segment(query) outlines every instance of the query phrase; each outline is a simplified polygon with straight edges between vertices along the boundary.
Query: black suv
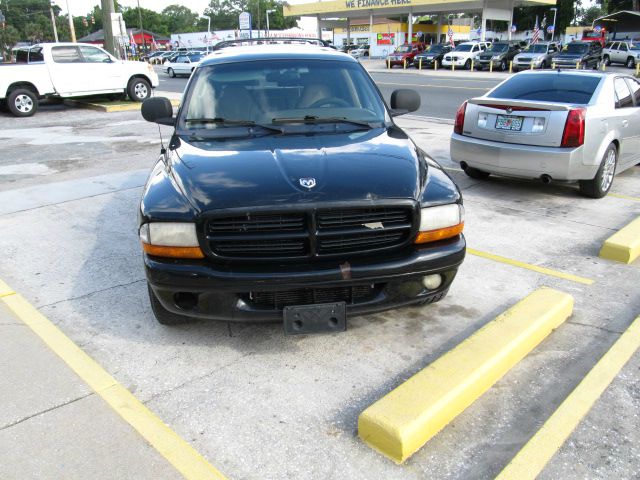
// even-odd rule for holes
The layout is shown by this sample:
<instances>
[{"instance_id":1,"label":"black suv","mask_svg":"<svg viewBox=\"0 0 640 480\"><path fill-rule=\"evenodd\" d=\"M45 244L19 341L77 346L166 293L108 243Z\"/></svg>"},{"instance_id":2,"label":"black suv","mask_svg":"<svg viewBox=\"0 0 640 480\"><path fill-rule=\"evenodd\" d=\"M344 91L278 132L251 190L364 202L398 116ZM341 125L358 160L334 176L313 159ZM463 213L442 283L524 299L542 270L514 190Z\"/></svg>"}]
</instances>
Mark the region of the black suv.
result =
<instances>
[{"instance_id":1,"label":"black suv","mask_svg":"<svg viewBox=\"0 0 640 480\"><path fill-rule=\"evenodd\" d=\"M449 44L436 44L425 47L425 50L414 57L413 64L414 68L433 68L435 62L440 65L445 54L451 52L452 48Z\"/></svg>"},{"instance_id":2,"label":"black suv","mask_svg":"<svg viewBox=\"0 0 640 480\"><path fill-rule=\"evenodd\" d=\"M354 58L326 47L291 45L257 45L222 49L200 62L187 86L176 118L168 99L155 97L144 103L142 114L146 120L174 126L175 130L148 179L140 205L139 228L152 308L159 323L176 324L190 317L236 321L283 321L287 333L344 330L347 314L364 314L406 305L436 302L445 296L465 255L462 196L450 177L395 124L392 117L418 109L421 100L414 90L395 90L388 108L370 76Z\"/></svg>"},{"instance_id":3,"label":"black suv","mask_svg":"<svg viewBox=\"0 0 640 480\"><path fill-rule=\"evenodd\" d=\"M557 67L568 68L577 68L586 69L590 68L597 69L602 57L602 45L598 42L593 41L581 42L577 41L568 43L563 47L562 51L555 55L552 59L553 64Z\"/></svg>"},{"instance_id":4,"label":"black suv","mask_svg":"<svg viewBox=\"0 0 640 480\"><path fill-rule=\"evenodd\" d=\"M519 43L501 42L491 44L484 52L479 55L476 64L479 70L488 69L491 67L501 71L506 71L508 68L510 63L521 50Z\"/></svg>"}]
</instances>

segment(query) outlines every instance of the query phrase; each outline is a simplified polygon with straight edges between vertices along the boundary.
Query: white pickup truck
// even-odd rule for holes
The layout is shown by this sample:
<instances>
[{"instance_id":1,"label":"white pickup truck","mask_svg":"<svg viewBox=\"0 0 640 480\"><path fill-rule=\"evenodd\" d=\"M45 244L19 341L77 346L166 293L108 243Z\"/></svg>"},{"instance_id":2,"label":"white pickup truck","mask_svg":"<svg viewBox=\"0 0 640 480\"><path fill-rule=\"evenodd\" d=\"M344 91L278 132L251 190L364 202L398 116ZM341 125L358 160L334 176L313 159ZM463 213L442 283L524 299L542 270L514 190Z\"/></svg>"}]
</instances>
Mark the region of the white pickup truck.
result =
<instances>
[{"instance_id":1,"label":"white pickup truck","mask_svg":"<svg viewBox=\"0 0 640 480\"><path fill-rule=\"evenodd\" d=\"M39 99L47 97L69 98L83 96L109 94L122 95L127 94L134 101L143 101L149 97L153 88L159 85L158 77L151 65L145 62L121 61L94 45L74 43L44 43L17 52L17 63L0 65L0 103L5 102L11 113L19 117L26 117L35 114L38 108Z\"/></svg>"}]
</instances>

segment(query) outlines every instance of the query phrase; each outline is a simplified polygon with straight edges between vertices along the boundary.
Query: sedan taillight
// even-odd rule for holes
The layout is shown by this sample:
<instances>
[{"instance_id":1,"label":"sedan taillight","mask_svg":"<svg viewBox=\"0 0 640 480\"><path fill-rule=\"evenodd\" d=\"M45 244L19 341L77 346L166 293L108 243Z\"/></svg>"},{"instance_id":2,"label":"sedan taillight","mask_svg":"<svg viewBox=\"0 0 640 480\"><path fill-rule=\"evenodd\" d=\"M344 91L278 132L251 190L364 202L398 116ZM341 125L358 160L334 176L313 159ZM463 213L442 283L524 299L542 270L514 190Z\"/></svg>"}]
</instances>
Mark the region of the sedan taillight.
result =
<instances>
[{"instance_id":1,"label":"sedan taillight","mask_svg":"<svg viewBox=\"0 0 640 480\"><path fill-rule=\"evenodd\" d=\"M561 145L561 147L566 147L571 148L578 147L584 144L586 108L576 108L569 111L565 125Z\"/></svg>"},{"instance_id":2,"label":"sedan taillight","mask_svg":"<svg viewBox=\"0 0 640 480\"><path fill-rule=\"evenodd\" d=\"M456 113L454 127L454 132L461 135L463 134L463 130L466 110L467 102L466 100L459 108Z\"/></svg>"}]
</instances>

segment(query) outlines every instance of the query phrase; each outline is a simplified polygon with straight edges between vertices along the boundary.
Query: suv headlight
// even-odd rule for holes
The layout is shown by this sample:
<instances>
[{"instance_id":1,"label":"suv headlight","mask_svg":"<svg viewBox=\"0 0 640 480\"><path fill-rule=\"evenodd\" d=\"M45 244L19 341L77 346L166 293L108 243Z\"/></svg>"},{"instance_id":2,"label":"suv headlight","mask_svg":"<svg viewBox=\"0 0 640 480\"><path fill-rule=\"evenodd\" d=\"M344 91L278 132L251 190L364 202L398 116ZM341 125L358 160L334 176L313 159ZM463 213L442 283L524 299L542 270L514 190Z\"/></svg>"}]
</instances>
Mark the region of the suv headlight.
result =
<instances>
[{"instance_id":1,"label":"suv headlight","mask_svg":"<svg viewBox=\"0 0 640 480\"><path fill-rule=\"evenodd\" d=\"M197 236L195 224L191 223L165 222L153 222L144 224L140 227L139 234L143 247L144 252L150 255L163 257L176 258L186 258L195 259L204 258L204 254L200 248Z\"/></svg>"},{"instance_id":2,"label":"suv headlight","mask_svg":"<svg viewBox=\"0 0 640 480\"><path fill-rule=\"evenodd\" d=\"M421 208L421 215L419 232L414 243L418 244L427 243L454 237L462 233L464 226L464 207L460 204L451 204L439 206Z\"/></svg>"}]
</instances>

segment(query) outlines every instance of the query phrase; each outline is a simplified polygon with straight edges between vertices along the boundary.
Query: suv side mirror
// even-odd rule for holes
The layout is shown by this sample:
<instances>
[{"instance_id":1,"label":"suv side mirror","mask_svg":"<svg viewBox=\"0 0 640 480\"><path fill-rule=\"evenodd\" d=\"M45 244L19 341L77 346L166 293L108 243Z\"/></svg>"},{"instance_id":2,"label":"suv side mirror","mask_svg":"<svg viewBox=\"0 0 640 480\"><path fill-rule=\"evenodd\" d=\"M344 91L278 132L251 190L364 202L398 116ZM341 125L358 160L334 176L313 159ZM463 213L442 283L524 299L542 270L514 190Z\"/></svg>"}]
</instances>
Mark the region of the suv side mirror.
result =
<instances>
[{"instance_id":1,"label":"suv side mirror","mask_svg":"<svg viewBox=\"0 0 640 480\"><path fill-rule=\"evenodd\" d=\"M415 111L419 109L421 102L420 96L415 90L407 89L400 89L393 91L390 102L392 111L390 116L397 116Z\"/></svg>"},{"instance_id":2,"label":"suv side mirror","mask_svg":"<svg viewBox=\"0 0 640 480\"><path fill-rule=\"evenodd\" d=\"M141 107L141 112L144 119L150 122L166 125L173 126L175 122L173 116L173 107L169 99L164 97L153 97L144 101Z\"/></svg>"}]
</instances>

